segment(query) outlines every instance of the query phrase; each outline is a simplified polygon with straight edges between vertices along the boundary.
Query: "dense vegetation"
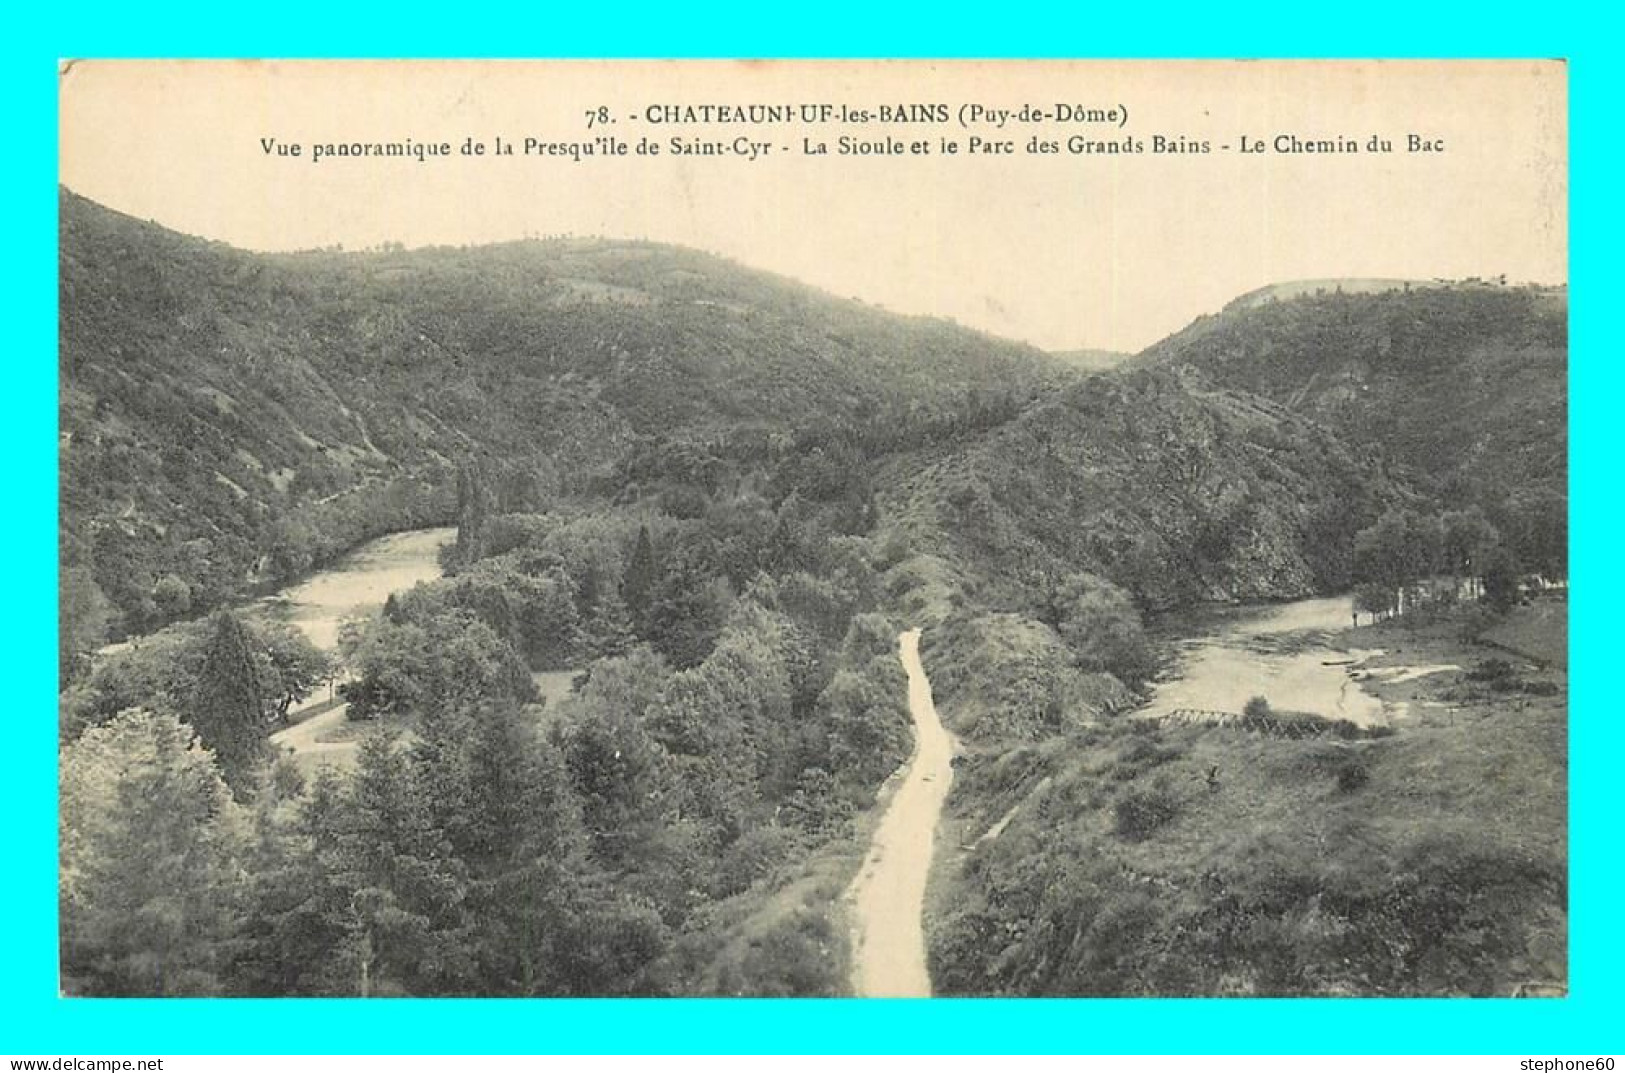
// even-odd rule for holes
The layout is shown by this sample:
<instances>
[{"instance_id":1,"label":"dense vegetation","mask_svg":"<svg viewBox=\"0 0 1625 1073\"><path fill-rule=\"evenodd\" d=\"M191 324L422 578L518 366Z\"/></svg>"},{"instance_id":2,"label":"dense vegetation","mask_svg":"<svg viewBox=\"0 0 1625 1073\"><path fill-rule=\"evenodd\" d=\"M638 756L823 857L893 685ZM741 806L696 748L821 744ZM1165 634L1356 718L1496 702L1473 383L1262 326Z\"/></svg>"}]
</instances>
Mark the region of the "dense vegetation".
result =
<instances>
[{"instance_id":1,"label":"dense vegetation","mask_svg":"<svg viewBox=\"0 0 1625 1073\"><path fill-rule=\"evenodd\" d=\"M351 631L343 646L351 718L371 723L353 777L324 773L307 782L288 761L271 762L263 745L283 698L327 671L277 658L286 627L249 628L227 611L103 659L66 700L73 730L63 752L63 978L84 994L491 994L838 993L842 960L827 887L799 891L818 855L847 849L856 816L908 749L894 626L874 610L878 590L869 542L732 500L687 521L647 510L492 517L481 537L458 542L491 552L390 600L383 614ZM554 710L534 702L531 667L585 666L584 682ZM207 904L208 926L179 934L166 906ZM119 925L153 916L152 929Z\"/></svg>"},{"instance_id":2,"label":"dense vegetation","mask_svg":"<svg viewBox=\"0 0 1625 1073\"><path fill-rule=\"evenodd\" d=\"M90 671L62 694L60 729L63 742L69 742L90 726L105 723L127 708L161 709L191 722L212 748L222 741L208 732L221 724L214 717L238 715L262 736L287 717L290 707L308 697L337 671L330 655L319 650L299 630L271 620L246 624L230 613L219 613L206 620L178 624L141 639L139 644L103 655Z\"/></svg>"},{"instance_id":3,"label":"dense vegetation","mask_svg":"<svg viewBox=\"0 0 1625 1073\"><path fill-rule=\"evenodd\" d=\"M933 981L940 993L986 995L1511 994L1561 986L1566 974L1565 685L1486 662L1437 703L1472 713L1376 736L1280 737L1227 728L1166 728L1123 717L1148 673L1144 616L1178 638L1176 610L1207 601L1275 599L1357 589L1357 605L1396 633L1371 645L1414 651L1429 622L1450 632L1439 663L1482 636L1512 638L1561 667L1561 648L1506 623L1535 576L1567 577L1562 295L1471 286L1415 294L1319 295L1236 308L1201 322L1117 372L1065 388L974 442L928 453L924 466L894 467L882 514L905 545L930 550L892 572L893 591L910 620L925 624L926 661L943 715L968 748L949 806L960 849L939 860L930 930ZM1093 592L1082 625L1066 621L1064 595Z\"/></svg>"},{"instance_id":4,"label":"dense vegetation","mask_svg":"<svg viewBox=\"0 0 1625 1073\"><path fill-rule=\"evenodd\" d=\"M1562 295L1479 286L1249 302L1200 322L1120 369L1114 354L1060 361L934 321L900 318L684 250L564 239L472 249L255 256L128 219L62 193L62 945L64 989L74 994L544 995L839 994L847 987L837 898L857 866L866 811L909 747L897 630L916 625L943 714L969 751L950 806L978 842L940 883L932 968L941 990L996 994L1502 993L1517 976L1560 976L1561 953L1539 948L1563 901L1563 845L1531 834L1561 828L1562 688L1524 669L1484 662L1458 688L1492 698L1483 719L1383 737L1293 741L1131 722L1167 656L1146 620L1193 606L1358 590L1362 608L1401 629L1400 607L1465 593L1499 614L1520 600L1524 574L1565 575ZM453 522L440 579L397 594L323 653L294 629L233 608L243 593L297 579L371 535ZM361 746L354 770L315 773L273 755L266 738L321 684L334 683ZM570 695L544 702L534 683L540 673L574 677ZM1509 793L1529 804L1527 823L1498 814Z\"/></svg>"},{"instance_id":5,"label":"dense vegetation","mask_svg":"<svg viewBox=\"0 0 1625 1073\"><path fill-rule=\"evenodd\" d=\"M1000 420L1062 371L1035 350L987 338L939 321L897 317L690 251L633 243L560 240L465 249L267 256L189 238L114 213L64 191L61 197L61 537L63 602L86 610L64 634L64 669L102 640L208 610L252 584L286 581L373 535L452 519L460 459L483 456L505 469L491 491L497 510L535 510L590 487L635 495L652 459L691 482L724 479L729 459L800 455L808 482L847 464L835 442L871 449Z\"/></svg>"},{"instance_id":6,"label":"dense vegetation","mask_svg":"<svg viewBox=\"0 0 1625 1073\"><path fill-rule=\"evenodd\" d=\"M447 513L460 523L442 580L396 594L376 619L358 623L341 638L338 667L287 628L226 612L169 627L90 664L63 694L63 909L64 981L83 994L494 994L835 993L843 988L843 938L832 917L834 896L856 865L855 820L908 748L894 627L882 614L866 456L985 427L1010 405L976 392L957 402L735 441L674 430L640 439L575 488L549 490L547 511L513 509L530 473L524 456L450 464ZM350 719L378 728L366 736L354 775L309 778L268 755L264 740L293 702L337 672ZM553 708L536 703L531 671L581 669L575 694Z\"/></svg>"},{"instance_id":7,"label":"dense vegetation","mask_svg":"<svg viewBox=\"0 0 1625 1073\"><path fill-rule=\"evenodd\" d=\"M1082 568L1127 589L1143 609L1165 608L1199 601L1282 598L1347 587L1355 533L1404 494L1387 476L1376 452L1352 449L1328 431L1262 399L1230 392L1192 393L1167 373L1143 372L1113 377L1094 377L1066 389L970 445L900 478L885 498L912 541L999 583L1016 581L1036 603L1055 575Z\"/></svg>"},{"instance_id":8,"label":"dense vegetation","mask_svg":"<svg viewBox=\"0 0 1625 1073\"><path fill-rule=\"evenodd\" d=\"M1356 610L1383 617L1417 605L1451 605L1464 597L1481 598L1491 611L1504 612L1520 601L1525 589L1568 577L1566 517L1554 504L1544 509L1503 515L1506 532L1493 525L1478 507L1432 514L1400 509L1387 510L1374 524L1355 535Z\"/></svg>"},{"instance_id":9,"label":"dense vegetation","mask_svg":"<svg viewBox=\"0 0 1625 1073\"><path fill-rule=\"evenodd\" d=\"M1529 982L1563 981L1567 862L1563 831L1566 723L1560 702L1533 709L1504 698L1467 724L1410 727L1401 734L1372 741L1286 740L1221 728L1159 729L1130 721L1049 739L968 767L958 796L969 828L980 835L1012 808L1016 813L998 835L971 850L932 936L933 978L943 993L983 995L1508 995Z\"/></svg>"},{"instance_id":10,"label":"dense vegetation","mask_svg":"<svg viewBox=\"0 0 1625 1073\"><path fill-rule=\"evenodd\" d=\"M1567 511L1567 288L1508 287L1480 281L1443 286L1399 286L1375 293L1338 293L1334 285L1292 299L1240 301L1155 345L1136 359L1135 365L1175 370L1195 383L1243 391L1274 400L1338 433L1352 445L1376 447L1417 488L1453 510L1477 506L1505 531L1520 517Z\"/></svg>"},{"instance_id":11,"label":"dense vegetation","mask_svg":"<svg viewBox=\"0 0 1625 1073\"><path fill-rule=\"evenodd\" d=\"M968 438L1011 417L1052 372L1039 354L940 324L891 317L684 251L589 242L364 255L254 256L170 234L63 195L64 780L97 788L64 795L63 955L69 990L90 994L468 994L835 993L845 986L833 898L856 864L855 821L907 749L903 678L877 572L892 564L873 535L878 458ZM377 618L345 630L337 654L294 649L289 630L227 611L193 620L250 582L294 577L375 530L456 520L443 580L395 595ZM307 779L264 747L292 703L337 674L349 717L367 733L355 774ZM119 919L208 903L208 925L120 929ZM550 707L537 702L532 671L578 671L574 695ZM106 635L178 621L94 662L85 657ZM146 850L170 863L115 891L115 878Z\"/></svg>"}]
</instances>

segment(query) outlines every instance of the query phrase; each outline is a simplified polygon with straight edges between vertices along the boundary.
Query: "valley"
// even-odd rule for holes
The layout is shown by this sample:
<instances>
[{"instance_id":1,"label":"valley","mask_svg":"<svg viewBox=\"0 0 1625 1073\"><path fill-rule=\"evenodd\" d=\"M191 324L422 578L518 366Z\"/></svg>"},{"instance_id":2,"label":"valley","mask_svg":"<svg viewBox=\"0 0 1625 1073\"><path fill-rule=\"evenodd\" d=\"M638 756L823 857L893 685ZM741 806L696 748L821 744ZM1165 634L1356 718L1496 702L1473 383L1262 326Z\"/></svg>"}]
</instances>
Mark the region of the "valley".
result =
<instances>
[{"instance_id":1,"label":"valley","mask_svg":"<svg viewBox=\"0 0 1625 1073\"><path fill-rule=\"evenodd\" d=\"M61 191L60 742L63 990L80 995L770 996L1535 995L1567 988L1567 588L1567 290L1466 281L1316 280L1254 291L1136 355L1086 349L1053 354L930 318L899 316L689 249L573 236L480 247L257 254L163 230Z\"/></svg>"}]
</instances>

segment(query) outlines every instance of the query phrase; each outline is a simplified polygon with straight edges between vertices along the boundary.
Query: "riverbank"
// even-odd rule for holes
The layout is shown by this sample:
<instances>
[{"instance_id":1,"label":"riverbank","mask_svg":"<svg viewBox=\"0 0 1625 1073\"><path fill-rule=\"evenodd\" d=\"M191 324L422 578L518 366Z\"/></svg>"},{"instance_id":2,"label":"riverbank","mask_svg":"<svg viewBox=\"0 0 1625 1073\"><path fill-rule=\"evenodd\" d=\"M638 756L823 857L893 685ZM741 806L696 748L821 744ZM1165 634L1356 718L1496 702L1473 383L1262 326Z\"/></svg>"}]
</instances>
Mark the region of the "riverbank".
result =
<instances>
[{"instance_id":1,"label":"riverbank","mask_svg":"<svg viewBox=\"0 0 1625 1073\"><path fill-rule=\"evenodd\" d=\"M277 619L301 630L317 647L334 654L345 622L377 614L391 594L443 576L439 560L440 547L456 537L454 528L436 528L392 534L365 543L327 570L320 571L289 588L248 605L247 615ZM291 713L293 724L269 736L273 748L290 755L307 775L327 765L346 770L354 764L359 748L359 734L344 733L348 707L327 688L319 691Z\"/></svg>"},{"instance_id":2,"label":"riverbank","mask_svg":"<svg viewBox=\"0 0 1625 1073\"><path fill-rule=\"evenodd\" d=\"M371 615L381 608L391 594L443 576L439 560L439 548L455 539L456 528L442 527L389 534L362 545L331 566L287 588L257 600L246 607L252 614L265 614L298 627L318 647L330 652L337 649L339 632L344 620Z\"/></svg>"},{"instance_id":3,"label":"riverbank","mask_svg":"<svg viewBox=\"0 0 1625 1073\"><path fill-rule=\"evenodd\" d=\"M956 847L943 857L931 892L930 968L939 993L959 995L1453 995L1522 996L1564 993L1567 976L1567 683L1564 675L1463 639L1459 623L1348 628L1313 635L1312 644L1363 654L1358 664L1328 667L1385 708L1395 732L1374 740L1294 739L1234 726L1168 726L1139 718L1103 720L1040 739L968 753L948 807Z\"/></svg>"},{"instance_id":4,"label":"riverbank","mask_svg":"<svg viewBox=\"0 0 1625 1073\"><path fill-rule=\"evenodd\" d=\"M1361 728L1387 724L1388 714L1379 698L1357 687L1352 670L1368 653L1348 640L1353 611L1353 597L1343 596L1240 609L1234 615L1208 619L1208 631L1173 642L1174 664L1154 683L1150 701L1135 715L1156 720L1181 712L1239 716L1253 699L1262 696L1272 710L1311 714L1330 720L1345 720Z\"/></svg>"},{"instance_id":5,"label":"riverbank","mask_svg":"<svg viewBox=\"0 0 1625 1073\"><path fill-rule=\"evenodd\" d=\"M344 617L367 613L381 606L390 594L442 576L439 560L439 547L456 539L456 527L435 527L391 533L362 542L337 558L332 565L314 570L298 581L283 587L253 586L230 607L239 612L270 615L300 627L318 647L331 652L336 646L338 626ZM96 649L95 656L110 655L139 644L151 632L127 636Z\"/></svg>"}]
</instances>

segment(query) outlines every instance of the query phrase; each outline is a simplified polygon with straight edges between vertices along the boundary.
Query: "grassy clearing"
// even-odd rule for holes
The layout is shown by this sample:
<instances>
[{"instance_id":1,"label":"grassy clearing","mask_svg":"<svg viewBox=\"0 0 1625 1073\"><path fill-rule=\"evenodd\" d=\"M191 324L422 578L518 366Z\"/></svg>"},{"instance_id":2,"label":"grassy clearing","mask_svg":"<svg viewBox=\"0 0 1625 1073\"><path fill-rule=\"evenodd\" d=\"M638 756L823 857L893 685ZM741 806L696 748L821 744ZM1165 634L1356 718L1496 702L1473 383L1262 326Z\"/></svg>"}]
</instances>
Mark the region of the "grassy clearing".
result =
<instances>
[{"instance_id":1,"label":"grassy clearing","mask_svg":"<svg viewBox=\"0 0 1625 1073\"><path fill-rule=\"evenodd\" d=\"M955 848L938 863L927 922L934 982L941 993L1011 995L1496 995L1561 990L1566 980L1566 680L1528 667L1511 677L1517 688L1494 688L1508 676L1468 677L1496 652L1459 640L1459 628L1443 623L1422 631L1392 626L1359 630L1342 639L1357 647L1387 649L1371 666L1456 664L1462 669L1388 684L1373 676L1361 685L1407 708L1395 735L1374 741L1287 740L1234 729L1194 726L1165 729L1118 719L1035 743L982 748L966 758L950 801Z\"/></svg>"},{"instance_id":2,"label":"grassy clearing","mask_svg":"<svg viewBox=\"0 0 1625 1073\"><path fill-rule=\"evenodd\" d=\"M1568 665L1568 602L1565 594L1539 597L1529 604L1512 609L1502 622L1484 632L1483 640L1546 665L1566 669Z\"/></svg>"},{"instance_id":3,"label":"grassy clearing","mask_svg":"<svg viewBox=\"0 0 1625 1073\"><path fill-rule=\"evenodd\" d=\"M574 689L574 680L581 672L581 669L573 670L532 672L531 676L532 682L536 688L539 700L548 707L554 707L571 695Z\"/></svg>"},{"instance_id":4,"label":"grassy clearing","mask_svg":"<svg viewBox=\"0 0 1625 1073\"><path fill-rule=\"evenodd\" d=\"M416 729L418 721L415 716L409 714L392 713L364 720L341 720L316 734L314 741L319 744L359 743L368 736L377 733L409 734Z\"/></svg>"}]
</instances>

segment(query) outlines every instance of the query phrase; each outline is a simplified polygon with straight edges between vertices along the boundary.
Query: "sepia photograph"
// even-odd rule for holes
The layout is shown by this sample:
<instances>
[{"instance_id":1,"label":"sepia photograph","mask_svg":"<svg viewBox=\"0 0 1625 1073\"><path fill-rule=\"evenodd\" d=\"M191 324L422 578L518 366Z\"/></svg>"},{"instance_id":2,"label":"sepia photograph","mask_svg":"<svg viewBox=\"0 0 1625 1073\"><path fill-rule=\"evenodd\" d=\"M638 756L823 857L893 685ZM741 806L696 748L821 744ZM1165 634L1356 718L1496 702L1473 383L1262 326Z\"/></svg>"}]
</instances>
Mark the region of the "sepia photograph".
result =
<instances>
[{"instance_id":1,"label":"sepia photograph","mask_svg":"<svg viewBox=\"0 0 1625 1073\"><path fill-rule=\"evenodd\" d=\"M59 65L58 990L62 997L1565 998L1569 995L1568 69L1561 60L257 60L65 60Z\"/></svg>"}]
</instances>

